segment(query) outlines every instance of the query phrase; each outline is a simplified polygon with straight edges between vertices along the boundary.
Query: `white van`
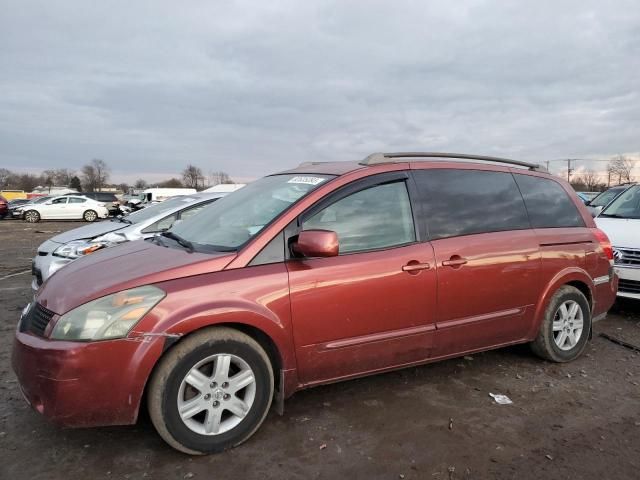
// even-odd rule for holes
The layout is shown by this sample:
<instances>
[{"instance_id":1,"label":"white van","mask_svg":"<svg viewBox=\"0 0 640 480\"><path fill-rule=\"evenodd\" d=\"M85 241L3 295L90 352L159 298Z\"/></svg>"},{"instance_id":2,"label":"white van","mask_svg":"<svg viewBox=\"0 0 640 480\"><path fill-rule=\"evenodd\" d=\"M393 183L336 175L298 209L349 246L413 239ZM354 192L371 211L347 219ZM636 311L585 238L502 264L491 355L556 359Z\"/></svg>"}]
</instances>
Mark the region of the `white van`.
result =
<instances>
[{"instance_id":1,"label":"white van","mask_svg":"<svg viewBox=\"0 0 640 480\"><path fill-rule=\"evenodd\" d=\"M169 198L177 196L185 195L189 195L197 193L196 189L190 188L150 188L145 190L140 196L140 200L147 203L156 202L161 202Z\"/></svg>"}]
</instances>

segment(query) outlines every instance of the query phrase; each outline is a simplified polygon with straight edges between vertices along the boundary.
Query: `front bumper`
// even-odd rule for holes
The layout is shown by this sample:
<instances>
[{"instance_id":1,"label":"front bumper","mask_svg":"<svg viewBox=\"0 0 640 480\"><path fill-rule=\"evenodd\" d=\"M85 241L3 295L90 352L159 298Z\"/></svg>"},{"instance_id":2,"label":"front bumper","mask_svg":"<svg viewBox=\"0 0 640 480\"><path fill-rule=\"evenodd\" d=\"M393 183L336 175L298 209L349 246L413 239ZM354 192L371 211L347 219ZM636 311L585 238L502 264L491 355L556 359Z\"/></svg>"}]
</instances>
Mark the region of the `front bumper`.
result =
<instances>
[{"instance_id":1,"label":"front bumper","mask_svg":"<svg viewBox=\"0 0 640 480\"><path fill-rule=\"evenodd\" d=\"M162 336L132 338L85 343L49 340L31 333L17 331L15 336L12 358L12 366L18 378L21 390L28 403L37 411L54 422L64 426L73 427L119 425L135 423L146 380L163 350L164 340Z\"/></svg>"},{"instance_id":2,"label":"front bumper","mask_svg":"<svg viewBox=\"0 0 640 480\"><path fill-rule=\"evenodd\" d=\"M619 283L617 295L619 297L636 299L640 299L640 267L624 267L616 265L615 270L619 278Z\"/></svg>"}]
</instances>

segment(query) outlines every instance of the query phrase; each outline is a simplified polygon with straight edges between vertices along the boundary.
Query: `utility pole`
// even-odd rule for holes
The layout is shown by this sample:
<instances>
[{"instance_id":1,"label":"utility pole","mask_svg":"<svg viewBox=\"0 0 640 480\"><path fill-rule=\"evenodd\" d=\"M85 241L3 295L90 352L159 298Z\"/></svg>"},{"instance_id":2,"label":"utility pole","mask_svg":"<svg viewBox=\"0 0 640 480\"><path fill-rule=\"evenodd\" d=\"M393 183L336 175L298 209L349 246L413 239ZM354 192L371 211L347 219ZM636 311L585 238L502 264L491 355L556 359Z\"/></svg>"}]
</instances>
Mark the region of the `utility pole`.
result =
<instances>
[{"instance_id":1,"label":"utility pole","mask_svg":"<svg viewBox=\"0 0 640 480\"><path fill-rule=\"evenodd\" d=\"M571 163L572 159L567 159L567 182L570 182L570 177L573 170L571 167Z\"/></svg>"}]
</instances>

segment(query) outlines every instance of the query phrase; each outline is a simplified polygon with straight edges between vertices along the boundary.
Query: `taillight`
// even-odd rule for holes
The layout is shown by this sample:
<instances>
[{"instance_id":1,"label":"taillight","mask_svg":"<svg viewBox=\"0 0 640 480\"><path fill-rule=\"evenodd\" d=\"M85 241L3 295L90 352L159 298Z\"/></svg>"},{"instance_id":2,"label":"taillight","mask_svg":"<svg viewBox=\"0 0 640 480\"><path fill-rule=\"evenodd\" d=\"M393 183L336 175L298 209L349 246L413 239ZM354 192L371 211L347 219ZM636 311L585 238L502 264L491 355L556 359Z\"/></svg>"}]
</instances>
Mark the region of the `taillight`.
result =
<instances>
[{"instance_id":1,"label":"taillight","mask_svg":"<svg viewBox=\"0 0 640 480\"><path fill-rule=\"evenodd\" d=\"M593 230L594 234L601 246L606 256L609 261L613 262L614 258L612 245L607 235L600 229L597 228Z\"/></svg>"}]
</instances>

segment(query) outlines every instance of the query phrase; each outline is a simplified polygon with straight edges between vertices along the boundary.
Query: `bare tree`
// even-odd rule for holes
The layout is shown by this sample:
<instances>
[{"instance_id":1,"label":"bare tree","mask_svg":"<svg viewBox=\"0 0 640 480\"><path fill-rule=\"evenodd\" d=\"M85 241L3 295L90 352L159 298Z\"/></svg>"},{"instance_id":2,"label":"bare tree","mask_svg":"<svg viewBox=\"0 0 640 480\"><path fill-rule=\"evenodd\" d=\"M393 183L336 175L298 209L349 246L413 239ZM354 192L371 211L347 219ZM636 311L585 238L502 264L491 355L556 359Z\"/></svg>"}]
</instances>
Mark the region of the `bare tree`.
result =
<instances>
[{"instance_id":1,"label":"bare tree","mask_svg":"<svg viewBox=\"0 0 640 480\"><path fill-rule=\"evenodd\" d=\"M193 188L197 189L201 184L204 185L204 177L202 171L199 167L190 164L183 170L182 175L184 184L186 187Z\"/></svg>"},{"instance_id":2,"label":"bare tree","mask_svg":"<svg viewBox=\"0 0 640 480\"><path fill-rule=\"evenodd\" d=\"M95 191L100 191L108 180L109 176L109 167L102 159L93 159L90 163L83 166L81 170L84 182L84 189L90 192Z\"/></svg>"},{"instance_id":3,"label":"bare tree","mask_svg":"<svg viewBox=\"0 0 640 480\"><path fill-rule=\"evenodd\" d=\"M183 187L183 183L177 178L170 178L170 179L157 183L157 187L164 188L181 188Z\"/></svg>"},{"instance_id":4,"label":"bare tree","mask_svg":"<svg viewBox=\"0 0 640 480\"><path fill-rule=\"evenodd\" d=\"M0 189L5 189L9 184L10 179L13 175L11 171L5 168L0 168Z\"/></svg>"},{"instance_id":5,"label":"bare tree","mask_svg":"<svg viewBox=\"0 0 640 480\"><path fill-rule=\"evenodd\" d=\"M139 189L143 189L147 188L148 184L144 179L138 179L134 184L134 188Z\"/></svg>"},{"instance_id":6,"label":"bare tree","mask_svg":"<svg viewBox=\"0 0 640 480\"><path fill-rule=\"evenodd\" d=\"M220 184L231 184L235 183L227 173L223 171L214 171L209 174L209 185L214 186Z\"/></svg>"},{"instance_id":7,"label":"bare tree","mask_svg":"<svg viewBox=\"0 0 640 480\"><path fill-rule=\"evenodd\" d=\"M598 176L593 170L587 169L579 176L584 184L587 191L595 191L601 184L600 178Z\"/></svg>"},{"instance_id":8,"label":"bare tree","mask_svg":"<svg viewBox=\"0 0 640 480\"><path fill-rule=\"evenodd\" d=\"M632 180L631 174L635 166L635 160L632 159L623 155L617 155L610 160L607 168L615 178L616 175L618 178L618 183L629 182Z\"/></svg>"},{"instance_id":9,"label":"bare tree","mask_svg":"<svg viewBox=\"0 0 640 480\"><path fill-rule=\"evenodd\" d=\"M84 191L91 192L95 191L97 183L95 167L91 164L86 164L81 168L82 182Z\"/></svg>"}]
</instances>

